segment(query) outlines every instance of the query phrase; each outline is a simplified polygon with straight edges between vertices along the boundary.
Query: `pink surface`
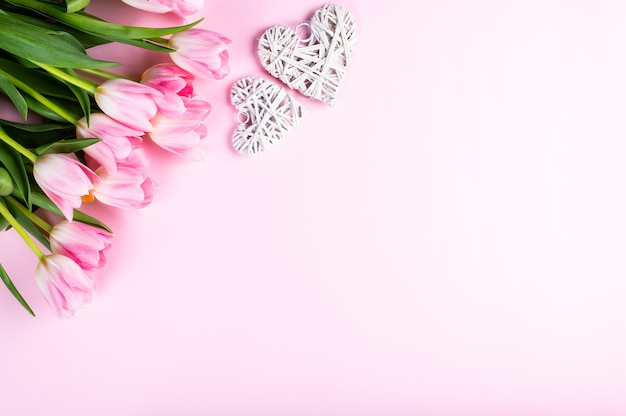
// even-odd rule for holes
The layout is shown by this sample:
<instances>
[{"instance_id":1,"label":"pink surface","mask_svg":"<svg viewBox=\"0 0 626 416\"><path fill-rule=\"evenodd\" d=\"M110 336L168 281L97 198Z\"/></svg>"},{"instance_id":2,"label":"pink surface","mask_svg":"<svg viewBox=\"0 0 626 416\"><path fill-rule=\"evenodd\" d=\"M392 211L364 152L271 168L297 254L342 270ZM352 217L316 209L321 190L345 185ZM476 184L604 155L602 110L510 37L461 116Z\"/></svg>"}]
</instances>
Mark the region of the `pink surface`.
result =
<instances>
[{"instance_id":1,"label":"pink surface","mask_svg":"<svg viewBox=\"0 0 626 416\"><path fill-rule=\"evenodd\" d=\"M70 320L57 321L39 293L33 279L35 260L12 232L0 235L2 262L39 317L27 315L6 290L0 290L0 415L552 415L626 415L626 289L624 255L626 247L626 139L626 48L626 4L615 1L344 1L357 19L359 42L335 107L329 108L296 95L310 113L282 144L259 158L237 156L229 144L236 112L228 104L228 89L240 76L265 75L255 55L256 39L266 27L276 24L295 26L323 3L305 0L207 1L202 25L231 37L231 75L221 82L200 82L200 96L214 103L203 163L190 163L151 147L152 171L161 188L153 204L137 214L92 207L117 232L107 269L96 274L98 289L93 303ZM95 1L90 10L123 24L170 24L176 19L149 15L106 0ZM135 75L164 57L118 48L114 57L127 63L127 73Z\"/></svg>"}]
</instances>

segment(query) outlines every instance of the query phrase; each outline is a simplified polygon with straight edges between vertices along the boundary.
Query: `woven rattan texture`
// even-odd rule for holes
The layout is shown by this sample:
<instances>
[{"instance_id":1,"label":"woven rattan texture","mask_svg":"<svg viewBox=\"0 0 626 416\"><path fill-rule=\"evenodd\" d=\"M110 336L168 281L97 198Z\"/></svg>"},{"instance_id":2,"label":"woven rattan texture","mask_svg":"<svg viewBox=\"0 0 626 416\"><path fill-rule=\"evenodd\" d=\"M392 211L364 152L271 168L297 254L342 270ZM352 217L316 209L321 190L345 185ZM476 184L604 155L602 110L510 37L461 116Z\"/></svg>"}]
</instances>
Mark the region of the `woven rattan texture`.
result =
<instances>
[{"instance_id":1,"label":"woven rattan texture","mask_svg":"<svg viewBox=\"0 0 626 416\"><path fill-rule=\"evenodd\" d=\"M317 10L308 24L312 35L305 40L295 31L285 26L274 26L267 29L259 39L258 54L262 65L270 74L304 95L324 102L330 105L334 104L337 92L342 83L356 40L355 24L352 15L343 7L330 4Z\"/></svg>"},{"instance_id":2,"label":"woven rattan texture","mask_svg":"<svg viewBox=\"0 0 626 416\"><path fill-rule=\"evenodd\" d=\"M239 112L239 124L233 134L232 139L233 146L241 155L253 155L268 150L280 142L285 136L298 122L304 116L306 109L297 102L280 86L270 81L260 77L247 77L241 79L234 84L231 90L231 102Z\"/></svg>"}]
</instances>

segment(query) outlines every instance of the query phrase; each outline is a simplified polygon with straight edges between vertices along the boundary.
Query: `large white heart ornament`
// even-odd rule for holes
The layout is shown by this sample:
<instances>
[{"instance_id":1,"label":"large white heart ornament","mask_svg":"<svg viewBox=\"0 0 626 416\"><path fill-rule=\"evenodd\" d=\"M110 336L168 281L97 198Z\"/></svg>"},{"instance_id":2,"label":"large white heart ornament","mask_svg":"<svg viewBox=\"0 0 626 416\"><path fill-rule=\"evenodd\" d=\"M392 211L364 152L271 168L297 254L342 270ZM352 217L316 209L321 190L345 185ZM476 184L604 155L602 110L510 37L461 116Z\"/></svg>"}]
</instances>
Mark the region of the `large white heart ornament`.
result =
<instances>
[{"instance_id":1,"label":"large white heart ornament","mask_svg":"<svg viewBox=\"0 0 626 416\"><path fill-rule=\"evenodd\" d=\"M239 113L238 117L240 122L233 134L232 139L233 146L241 155L253 155L268 150L281 141L284 137L298 122L306 114L306 109L285 92L283 88L268 80L258 77L247 77L241 79L234 84L231 90L231 103L235 106Z\"/></svg>"},{"instance_id":2,"label":"large white heart ornament","mask_svg":"<svg viewBox=\"0 0 626 416\"><path fill-rule=\"evenodd\" d=\"M295 30L285 26L272 26L264 32L258 41L258 54L262 65L269 73L290 87L311 98L324 101L329 105L334 105L337 91L343 81L346 69L349 63L352 51L356 43L356 36L354 19L346 9L340 6L330 4L316 10L310 22L297 26L309 26L310 36L304 38Z\"/></svg>"}]
</instances>

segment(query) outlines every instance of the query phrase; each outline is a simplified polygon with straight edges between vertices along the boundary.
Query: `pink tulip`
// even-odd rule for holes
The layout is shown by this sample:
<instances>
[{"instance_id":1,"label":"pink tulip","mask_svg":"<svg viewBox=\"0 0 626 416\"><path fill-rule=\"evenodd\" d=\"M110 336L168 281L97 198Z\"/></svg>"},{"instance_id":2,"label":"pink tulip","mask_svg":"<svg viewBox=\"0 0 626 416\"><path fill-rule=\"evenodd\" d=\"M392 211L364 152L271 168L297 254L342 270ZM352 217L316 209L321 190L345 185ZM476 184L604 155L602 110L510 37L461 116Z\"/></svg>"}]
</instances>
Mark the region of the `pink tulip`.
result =
<instances>
[{"instance_id":1,"label":"pink tulip","mask_svg":"<svg viewBox=\"0 0 626 416\"><path fill-rule=\"evenodd\" d=\"M202 154L198 148L199 143L207 134L206 127L201 123L208 115L212 108L209 103L201 100L194 100L184 99L186 110L184 113L176 117L168 117L162 114L158 114L152 121L153 125L152 131L148 133L153 142L162 148L191 160L202 160Z\"/></svg>"},{"instance_id":2,"label":"pink tulip","mask_svg":"<svg viewBox=\"0 0 626 416\"><path fill-rule=\"evenodd\" d=\"M76 221L71 222L65 221L61 221L52 228L49 237L50 245L53 253L64 255L74 261L84 270L95 270L103 267L106 263L106 259L104 255L104 251L111 246L110 240L113 236L105 230Z\"/></svg>"},{"instance_id":3,"label":"pink tulip","mask_svg":"<svg viewBox=\"0 0 626 416\"><path fill-rule=\"evenodd\" d=\"M99 201L107 205L121 208L132 209L142 208L148 205L152 202L154 195L158 189L157 184L143 172L127 167L118 167L117 173L112 174L103 169L98 169L96 172L99 176L101 180L94 188L94 197Z\"/></svg>"},{"instance_id":4,"label":"pink tulip","mask_svg":"<svg viewBox=\"0 0 626 416\"><path fill-rule=\"evenodd\" d=\"M125 3L135 8L146 11L154 13L167 13L172 10L171 6L172 0L121 0Z\"/></svg>"},{"instance_id":5,"label":"pink tulip","mask_svg":"<svg viewBox=\"0 0 626 416\"><path fill-rule=\"evenodd\" d=\"M195 79L193 75L176 65L172 64L162 63L153 66L143 73L141 79L141 83L149 86L164 94L171 93L191 99L194 95L193 83Z\"/></svg>"},{"instance_id":6,"label":"pink tulip","mask_svg":"<svg viewBox=\"0 0 626 416\"><path fill-rule=\"evenodd\" d=\"M172 11L177 15L184 18L184 17L193 15L202 9L204 5L204 0L174 0L172 6Z\"/></svg>"},{"instance_id":7,"label":"pink tulip","mask_svg":"<svg viewBox=\"0 0 626 416\"><path fill-rule=\"evenodd\" d=\"M34 165L33 174L36 181L43 191L60 210L67 220L71 221L73 217L73 209L81 206L83 201L93 201L92 192L94 189L94 184L99 182L98 176L90 169L82 164L75 158L66 154L45 154L37 159Z\"/></svg>"},{"instance_id":8,"label":"pink tulip","mask_svg":"<svg viewBox=\"0 0 626 416\"><path fill-rule=\"evenodd\" d=\"M107 80L99 85L94 95L96 102L102 111L110 117L119 122L133 129L145 132L149 131L151 128L150 120L154 117L157 111L157 106L154 98L163 95L151 87L129 80L116 78Z\"/></svg>"},{"instance_id":9,"label":"pink tulip","mask_svg":"<svg viewBox=\"0 0 626 416\"><path fill-rule=\"evenodd\" d=\"M47 302L57 313L61 317L68 318L73 316L76 310L91 301L94 288L94 284L91 278L79 265L69 258L60 254L51 254L43 258L37 266L35 274L37 284Z\"/></svg>"},{"instance_id":10,"label":"pink tulip","mask_svg":"<svg viewBox=\"0 0 626 416\"><path fill-rule=\"evenodd\" d=\"M230 71L228 64L229 57L226 45L232 42L222 35L216 32L199 28L193 28L185 31L173 34L169 41L169 46L177 51L170 52L171 59L180 67L196 75L211 76L216 79L223 79Z\"/></svg>"},{"instance_id":11,"label":"pink tulip","mask_svg":"<svg viewBox=\"0 0 626 416\"><path fill-rule=\"evenodd\" d=\"M88 126L85 116L78 121L76 128L76 138L99 138L102 140L84 149L85 154L89 156L92 162L96 162L100 166L110 172L115 173L117 169L118 164L123 164L142 141L143 132L126 126L118 122L102 113L90 114L90 122Z\"/></svg>"},{"instance_id":12,"label":"pink tulip","mask_svg":"<svg viewBox=\"0 0 626 416\"><path fill-rule=\"evenodd\" d=\"M159 64L150 68L143 74L140 82L153 88L163 94L161 97L155 97L158 109L158 113L163 114L169 117L175 117L186 111L183 98L190 98L194 95L193 87L194 75L173 64Z\"/></svg>"},{"instance_id":13,"label":"pink tulip","mask_svg":"<svg viewBox=\"0 0 626 416\"><path fill-rule=\"evenodd\" d=\"M136 147L129 155L125 160L118 162L118 167L122 167L134 170L143 175L147 177L147 169L149 161L144 149L141 147Z\"/></svg>"},{"instance_id":14,"label":"pink tulip","mask_svg":"<svg viewBox=\"0 0 626 416\"><path fill-rule=\"evenodd\" d=\"M136 145L126 158L118 161L115 172L110 172L111 174L115 174L119 168L126 168L134 170L141 174L147 175L148 171L148 159L144 149ZM95 160L88 155L84 158L86 159L87 166L95 172L99 169L107 170Z\"/></svg>"},{"instance_id":15,"label":"pink tulip","mask_svg":"<svg viewBox=\"0 0 626 416\"><path fill-rule=\"evenodd\" d=\"M203 6L204 0L121 0L125 3L135 8L155 13L164 13L173 12L177 15L183 17L192 15L198 12Z\"/></svg>"}]
</instances>

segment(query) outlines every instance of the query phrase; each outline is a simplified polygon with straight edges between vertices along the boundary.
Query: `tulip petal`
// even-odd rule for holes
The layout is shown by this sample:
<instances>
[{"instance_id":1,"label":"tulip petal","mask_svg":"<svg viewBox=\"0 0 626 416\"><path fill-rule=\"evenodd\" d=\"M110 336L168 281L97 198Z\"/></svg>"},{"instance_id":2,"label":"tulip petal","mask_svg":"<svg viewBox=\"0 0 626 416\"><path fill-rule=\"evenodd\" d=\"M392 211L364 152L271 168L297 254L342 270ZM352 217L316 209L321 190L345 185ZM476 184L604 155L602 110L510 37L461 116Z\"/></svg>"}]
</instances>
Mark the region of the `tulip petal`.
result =
<instances>
[{"instance_id":1,"label":"tulip petal","mask_svg":"<svg viewBox=\"0 0 626 416\"><path fill-rule=\"evenodd\" d=\"M228 65L229 55L227 49L227 45L231 43L229 39L216 32L199 28L193 28L172 35L169 41L169 46L176 50L169 55L175 64L188 71L196 75L220 79L227 75L230 71Z\"/></svg>"},{"instance_id":2,"label":"tulip petal","mask_svg":"<svg viewBox=\"0 0 626 416\"><path fill-rule=\"evenodd\" d=\"M94 172L74 158L65 154L46 154L39 157L35 163L33 169L33 175L36 181L42 190L62 212L66 219L71 220L73 216L73 208L79 208L82 204L81 197L89 194L93 188L93 183L100 181Z\"/></svg>"},{"instance_id":3,"label":"tulip petal","mask_svg":"<svg viewBox=\"0 0 626 416\"><path fill-rule=\"evenodd\" d=\"M148 86L128 80L122 79L109 79L98 86L94 96L97 104L104 113L115 120L131 128L137 129L143 132L148 132L151 128L150 120L156 115L157 107L154 98L162 96L160 92Z\"/></svg>"},{"instance_id":4,"label":"tulip petal","mask_svg":"<svg viewBox=\"0 0 626 416\"><path fill-rule=\"evenodd\" d=\"M48 303L57 314L61 317L69 318L74 315L75 310L83 306L92 299L92 293L94 289L94 283L90 276L76 263L69 258L59 254L52 254L43 258L38 265L35 272L36 282L42 294Z\"/></svg>"}]
</instances>

